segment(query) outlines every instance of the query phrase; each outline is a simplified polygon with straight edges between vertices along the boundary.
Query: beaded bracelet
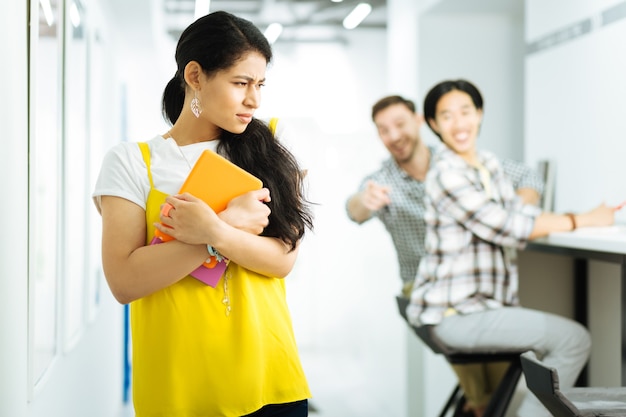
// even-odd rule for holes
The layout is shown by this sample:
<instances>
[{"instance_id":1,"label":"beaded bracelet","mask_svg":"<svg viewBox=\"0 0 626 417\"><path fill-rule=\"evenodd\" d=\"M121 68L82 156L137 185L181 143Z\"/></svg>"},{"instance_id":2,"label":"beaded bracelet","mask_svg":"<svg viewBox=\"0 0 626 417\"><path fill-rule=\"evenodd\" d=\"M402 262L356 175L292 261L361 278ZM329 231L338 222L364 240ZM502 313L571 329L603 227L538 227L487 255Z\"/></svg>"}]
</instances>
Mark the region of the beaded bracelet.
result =
<instances>
[{"instance_id":1,"label":"beaded bracelet","mask_svg":"<svg viewBox=\"0 0 626 417\"><path fill-rule=\"evenodd\" d=\"M215 257L219 263L220 262L222 261L226 258L220 254L215 248L210 245L207 245L207 249L209 254L211 257Z\"/></svg>"}]
</instances>

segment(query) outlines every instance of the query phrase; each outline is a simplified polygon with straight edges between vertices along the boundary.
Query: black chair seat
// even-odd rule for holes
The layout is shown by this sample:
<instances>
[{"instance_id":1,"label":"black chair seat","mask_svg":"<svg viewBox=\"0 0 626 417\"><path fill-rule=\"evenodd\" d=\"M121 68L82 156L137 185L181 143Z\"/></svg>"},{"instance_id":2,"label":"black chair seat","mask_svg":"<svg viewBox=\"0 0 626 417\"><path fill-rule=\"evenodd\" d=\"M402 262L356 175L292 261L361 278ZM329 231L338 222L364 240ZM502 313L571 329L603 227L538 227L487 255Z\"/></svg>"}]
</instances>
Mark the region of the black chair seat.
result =
<instances>
[{"instance_id":1,"label":"black chair seat","mask_svg":"<svg viewBox=\"0 0 626 417\"><path fill-rule=\"evenodd\" d=\"M409 299L397 295L397 305L401 315L417 335L433 352L443 355L450 364L467 364L478 363L509 362L510 364L501 382L492 397L483 415L485 417L504 417L516 388L522 372L520 361L520 355L523 351L513 350L498 350L494 349L482 350L459 350L448 347L437 337L433 330L433 326L414 326L409 323L406 313L406 309L409 303ZM457 384L438 417L444 417L452 410L454 410L453 417L463 417L463 407L466 401L460 385Z\"/></svg>"}]
</instances>

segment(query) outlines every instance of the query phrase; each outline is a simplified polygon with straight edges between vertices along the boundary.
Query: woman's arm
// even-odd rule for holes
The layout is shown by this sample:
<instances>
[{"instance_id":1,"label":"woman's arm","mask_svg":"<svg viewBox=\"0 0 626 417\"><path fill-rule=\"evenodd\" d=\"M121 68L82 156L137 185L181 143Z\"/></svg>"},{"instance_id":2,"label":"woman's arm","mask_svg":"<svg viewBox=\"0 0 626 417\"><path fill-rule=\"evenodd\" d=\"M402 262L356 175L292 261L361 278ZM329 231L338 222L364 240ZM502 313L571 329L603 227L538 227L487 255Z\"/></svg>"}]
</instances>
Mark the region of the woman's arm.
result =
<instances>
[{"instance_id":1,"label":"woman's arm","mask_svg":"<svg viewBox=\"0 0 626 417\"><path fill-rule=\"evenodd\" d=\"M270 208L265 204L271 201L269 190L266 188L249 192L234 198L229 202L225 210L218 213L218 217L230 225L238 229L257 235L261 234L265 228L269 223Z\"/></svg>"},{"instance_id":2,"label":"woman's arm","mask_svg":"<svg viewBox=\"0 0 626 417\"><path fill-rule=\"evenodd\" d=\"M206 245L191 245L178 241L146 246L145 210L126 199L110 196L102 196L101 203L102 225L102 256L104 273L114 297L121 303L125 304L173 284L186 276L208 258Z\"/></svg>"},{"instance_id":3,"label":"woman's arm","mask_svg":"<svg viewBox=\"0 0 626 417\"><path fill-rule=\"evenodd\" d=\"M202 244L206 248L207 244L213 246L222 255L234 262L246 268L261 274L274 277L285 277L292 269L296 259L298 250L290 251L290 247L280 239L262 236L235 227L225 222L205 203L201 200L188 194L184 194L176 196L170 196L165 201L174 207L168 212L169 216L161 216L161 223L154 226L167 233L179 241L191 244ZM262 190L251 192L259 208L250 208L251 217L258 211L270 210L263 203Z\"/></svg>"},{"instance_id":4,"label":"woman's arm","mask_svg":"<svg viewBox=\"0 0 626 417\"><path fill-rule=\"evenodd\" d=\"M590 211L580 214L573 215L565 214L557 214L544 212L536 218L533 229L529 238L532 239L548 235L550 233L555 232L570 231L580 227L588 227L607 226L614 223L614 214L619 208L606 206L605 203Z\"/></svg>"},{"instance_id":5,"label":"woman's arm","mask_svg":"<svg viewBox=\"0 0 626 417\"><path fill-rule=\"evenodd\" d=\"M609 207L603 204L590 211L574 216L544 212L533 215L529 205L522 206L522 211L514 211L488 198L482 190L469 186L465 179L452 173L448 173L439 176L440 181L436 184L444 191L439 191L438 207L456 219L476 235L485 240L504 246L516 246L530 239L541 237L553 232L570 231L579 227L607 226L613 224L616 207Z\"/></svg>"},{"instance_id":6,"label":"woman's arm","mask_svg":"<svg viewBox=\"0 0 626 417\"><path fill-rule=\"evenodd\" d=\"M298 245L295 249L290 251L290 247L280 239L256 235L236 229L224 223L225 229L220 233L215 233L212 246L217 249L219 253L236 263L248 269L270 277L285 278L291 271L295 263L299 249Z\"/></svg>"}]
</instances>

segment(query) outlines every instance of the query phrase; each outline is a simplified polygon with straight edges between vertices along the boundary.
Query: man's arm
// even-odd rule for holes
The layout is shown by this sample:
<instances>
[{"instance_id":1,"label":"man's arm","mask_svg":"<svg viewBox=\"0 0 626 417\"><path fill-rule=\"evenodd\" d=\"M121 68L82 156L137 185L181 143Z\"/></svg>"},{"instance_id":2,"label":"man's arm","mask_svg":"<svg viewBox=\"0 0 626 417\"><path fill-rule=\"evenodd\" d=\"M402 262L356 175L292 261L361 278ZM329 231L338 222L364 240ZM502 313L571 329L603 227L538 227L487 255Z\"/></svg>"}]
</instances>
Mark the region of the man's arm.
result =
<instances>
[{"instance_id":1,"label":"man's arm","mask_svg":"<svg viewBox=\"0 0 626 417\"><path fill-rule=\"evenodd\" d=\"M544 189L544 182L539 172L530 168L521 162L509 159L503 159L502 162L503 169L506 176L512 183L515 190L525 204L539 205Z\"/></svg>"},{"instance_id":2,"label":"man's arm","mask_svg":"<svg viewBox=\"0 0 626 417\"><path fill-rule=\"evenodd\" d=\"M366 182L365 188L361 191L351 196L347 201L346 208L349 218L354 221L360 224L370 219L374 213L390 203L389 192L389 187L382 186L370 180Z\"/></svg>"},{"instance_id":3,"label":"man's arm","mask_svg":"<svg viewBox=\"0 0 626 417\"><path fill-rule=\"evenodd\" d=\"M535 189L529 188L516 188L516 193L522 200L525 204L534 205L536 206L540 204L541 196Z\"/></svg>"}]
</instances>

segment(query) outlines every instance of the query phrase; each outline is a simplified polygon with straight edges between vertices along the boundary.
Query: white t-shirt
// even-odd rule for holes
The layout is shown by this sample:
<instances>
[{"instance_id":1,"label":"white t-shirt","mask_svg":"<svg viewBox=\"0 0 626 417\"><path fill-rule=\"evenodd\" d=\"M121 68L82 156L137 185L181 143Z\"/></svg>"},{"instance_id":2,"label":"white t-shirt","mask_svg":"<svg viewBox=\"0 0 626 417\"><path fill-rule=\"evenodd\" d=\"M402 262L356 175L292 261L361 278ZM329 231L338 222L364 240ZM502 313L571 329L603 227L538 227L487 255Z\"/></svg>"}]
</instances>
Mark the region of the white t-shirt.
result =
<instances>
[{"instance_id":1,"label":"white t-shirt","mask_svg":"<svg viewBox=\"0 0 626 417\"><path fill-rule=\"evenodd\" d=\"M93 195L96 206L100 212L100 197L104 195L120 197L128 200L138 205L144 209L150 189L150 184L146 165L144 161L138 144L134 142L122 142L110 149L105 156ZM206 149L215 150L219 142L218 140L197 143L179 147L172 138L164 139L161 135L149 140L151 171L155 188L160 191L169 194L177 193L202 151Z\"/></svg>"},{"instance_id":2,"label":"white t-shirt","mask_svg":"<svg viewBox=\"0 0 626 417\"><path fill-rule=\"evenodd\" d=\"M108 151L104 158L92 197L97 208L100 212L100 197L104 195L120 197L128 200L138 205L145 210L145 206L150 188L147 168L137 142L123 142L116 145ZM172 138L165 139L159 135L149 141L151 171L155 188L160 191L171 195L177 193L200 155L205 149L216 150L220 140L207 141L179 147ZM283 135L284 130L282 124L278 122L276 136L284 146ZM291 151L289 144L285 145Z\"/></svg>"}]
</instances>

